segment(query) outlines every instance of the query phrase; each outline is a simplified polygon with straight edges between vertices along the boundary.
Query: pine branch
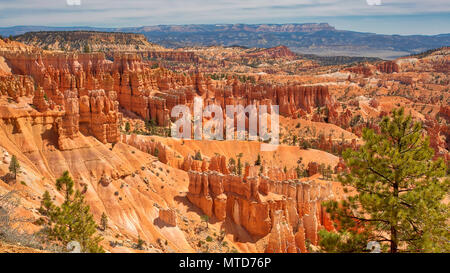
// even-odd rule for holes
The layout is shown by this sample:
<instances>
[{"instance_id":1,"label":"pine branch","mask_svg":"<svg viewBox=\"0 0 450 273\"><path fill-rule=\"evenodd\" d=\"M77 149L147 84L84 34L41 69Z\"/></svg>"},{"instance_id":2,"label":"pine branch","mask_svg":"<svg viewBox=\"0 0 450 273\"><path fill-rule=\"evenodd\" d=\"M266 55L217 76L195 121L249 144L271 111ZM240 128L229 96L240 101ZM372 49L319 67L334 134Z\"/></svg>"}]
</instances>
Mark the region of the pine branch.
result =
<instances>
[{"instance_id":1,"label":"pine branch","mask_svg":"<svg viewBox=\"0 0 450 273\"><path fill-rule=\"evenodd\" d=\"M373 167L368 167L368 171L369 170L383 178L390 183L393 184L392 180L386 177L377 171L372 168Z\"/></svg>"}]
</instances>

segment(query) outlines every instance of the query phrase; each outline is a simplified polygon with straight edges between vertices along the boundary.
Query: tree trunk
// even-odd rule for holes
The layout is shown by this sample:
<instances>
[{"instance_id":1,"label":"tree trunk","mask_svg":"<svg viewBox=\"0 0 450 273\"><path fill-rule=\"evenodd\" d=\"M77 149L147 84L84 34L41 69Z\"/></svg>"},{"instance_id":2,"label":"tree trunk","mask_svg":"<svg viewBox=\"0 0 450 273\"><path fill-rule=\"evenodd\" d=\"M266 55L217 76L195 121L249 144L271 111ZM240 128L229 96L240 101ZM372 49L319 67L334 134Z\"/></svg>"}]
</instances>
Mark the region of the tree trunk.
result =
<instances>
[{"instance_id":1,"label":"tree trunk","mask_svg":"<svg viewBox=\"0 0 450 273\"><path fill-rule=\"evenodd\" d=\"M397 210L396 212L397 206L394 207L395 218L395 222L393 224L391 221L391 229L390 227L391 235L391 243L390 252L393 253L397 253L398 249L398 245L397 226ZM393 194L396 199L398 199L399 195L399 190L398 183L394 183L393 188L394 189Z\"/></svg>"},{"instance_id":2,"label":"tree trunk","mask_svg":"<svg viewBox=\"0 0 450 273\"><path fill-rule=\"evenodd\" d=\"M396 227L392 226L391 227L391 241L390 252L393 253L397 253L398 249L398 243L397 232Z\"/></svg>"}]
</instances>

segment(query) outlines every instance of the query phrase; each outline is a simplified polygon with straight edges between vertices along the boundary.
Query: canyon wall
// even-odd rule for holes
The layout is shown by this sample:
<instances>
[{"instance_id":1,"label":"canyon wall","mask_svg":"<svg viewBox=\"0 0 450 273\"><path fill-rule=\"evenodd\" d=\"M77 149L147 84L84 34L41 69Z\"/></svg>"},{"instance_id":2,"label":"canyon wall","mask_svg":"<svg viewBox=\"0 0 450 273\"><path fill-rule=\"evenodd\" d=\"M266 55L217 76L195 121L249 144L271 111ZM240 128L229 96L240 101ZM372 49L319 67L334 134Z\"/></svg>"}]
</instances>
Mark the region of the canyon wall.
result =
<instances>
[{"instance_id":1,"label":"canyon wall","mask_svg":"<svg viewBox=\"0 0 450 273\"><path fill-rule=\"evenodd\" d=\"M82 133L92 135L102 142L117 142L119 138L118 127L120 119L119 106L135 113L147 120L154 119L158 125L167 127L171 120L169 115L173 107L180 104L192 107L194 97L202 97L206 105L214 103L224 106L241 104L245 107L250 104L279 105L281 116L297 116L301 112L311 112L313 108L328 105L333 101L326 86L315 85L307 86L294 83L276 84L269 82L243 82L234 76L223 80L214 80L202 74L182 74L163 69L152 69L136 53L114 53L114 61L106 60L104 53L26 53L10 51L1 51L1 55L15 75L11 80L4 79L2 92L16 98L22 96L37 96L33 100L38 111L46 111L49 107L53 109L57 106L68 112L63 119L62 128L70 138L80 129ZM73 109L76 98L78 101L78 109ZM161 55L155 53L154 57Z\"/></svg>"},{"instance_id":2,"label":"canyon wall","mask_svg":"<svg viewBox=\"0 0 450 273\"><path fill-rule=\"evenodd\" d=\"M201 209L203 213L220 221L228 220L239 226L243 227L248 233L257 238L269 236L266 252L306 252L306 240L314 245L318 245L318 232L322 227L332 231L333 225L321 204L323 201L335 198L332 183L323 181L291 179L287 180L276 180L278 176L268 172L268 176L258 174L254 166L252 171L247 170L244 177L209 170L203 172L189 171L189 191L187 197L193 204ZM281 238L276 240L271 237Z\"/></svg>"}]
</instances>

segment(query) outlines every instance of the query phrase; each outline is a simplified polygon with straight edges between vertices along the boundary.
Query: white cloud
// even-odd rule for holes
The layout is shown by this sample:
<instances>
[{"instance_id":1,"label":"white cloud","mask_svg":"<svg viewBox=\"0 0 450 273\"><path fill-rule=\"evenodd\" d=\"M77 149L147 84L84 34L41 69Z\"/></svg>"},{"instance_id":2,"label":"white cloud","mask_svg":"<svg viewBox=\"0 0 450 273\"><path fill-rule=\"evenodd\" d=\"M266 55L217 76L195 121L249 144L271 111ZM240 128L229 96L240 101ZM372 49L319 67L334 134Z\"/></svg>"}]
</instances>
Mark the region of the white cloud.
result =
<instances>
[{"instance_id":1,"label":"white cloud","mask_svg":"<svg viewBox=\"0 0 450 273\"><path fill-rule=\"evenodd\" d=\"M371 6L377 6L382 5L382 1L380 0L367 0L367 4Z\"/></svg>"}]
</instances>

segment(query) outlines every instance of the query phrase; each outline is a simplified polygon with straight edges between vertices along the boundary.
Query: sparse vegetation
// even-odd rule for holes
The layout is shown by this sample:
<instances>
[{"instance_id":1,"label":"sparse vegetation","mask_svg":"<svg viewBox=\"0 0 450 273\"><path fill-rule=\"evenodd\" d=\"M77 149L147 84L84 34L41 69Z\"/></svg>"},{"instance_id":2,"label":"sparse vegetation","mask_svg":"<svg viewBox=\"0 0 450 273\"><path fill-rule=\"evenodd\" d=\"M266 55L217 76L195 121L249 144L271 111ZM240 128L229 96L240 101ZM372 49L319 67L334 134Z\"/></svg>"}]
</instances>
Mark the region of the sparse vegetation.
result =
<instances>
[{"instance_id":1,"label":"sparse vegetation","mask_svg":"<svg viewBox=\"0 0 450 273\"><path fill-rule=\"evenodd\" d=\"M10 191L4 194L0 194L0 241L6 242L11 244L23 246L41 250L44 249L53 252L60 252L61 248L55 245L46 243L42 233L41 232L33 233L27 233L22 230L22 225L33 222L32 218L25 217L17 215L16 211L20 204L20 200L15 191Z\"/></svg>"},{"instance_id":2,"label":"sparse vegetation","mask_svg":"<svg viewBox=\"0 0 450 273\"><path fill-rule=\"evenodd\" d=\"M89 206L85 203L84 196L80 191L73 189L74 182L67 171L57 180L56 185L57 189L62 192L65 197L64 202L59 206L55 205L48 191L44 193L39 211L42 216L37 222L43 226L43 232L49 241L59 243L65 246L70 242L75 241L81 244L82 251L94 253L104 252L103 248L98 244L103 240L100 236L95 235L97 227L90 210Z\"/></svg>"},{"instance_id":3,"label":"sparse vegetation","mask_svg":"<svg viewBox=\"0 0 450 273\"><path fill-rule=\"evenodd\" d=\"M140 250L144 250L144 249L146 242L139 236L138 235L138 240L136 245L136 249Z\"/></svg>"},{"instance_id":4,"label":"sparse vegetation","mask_svg":"<svg viewBox=\"0 0 450 273\"><path fill-rule=\"evenodd\" d=\"M201 218L202 222L205 222L206 224L206 229L210 228L209 227L208 222L209 224L209 219L210 219L208 215L202 215Z\"/></svg>"}]
</instances>

